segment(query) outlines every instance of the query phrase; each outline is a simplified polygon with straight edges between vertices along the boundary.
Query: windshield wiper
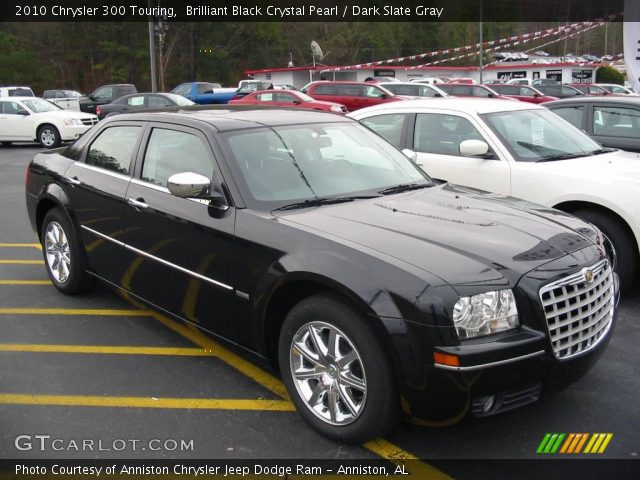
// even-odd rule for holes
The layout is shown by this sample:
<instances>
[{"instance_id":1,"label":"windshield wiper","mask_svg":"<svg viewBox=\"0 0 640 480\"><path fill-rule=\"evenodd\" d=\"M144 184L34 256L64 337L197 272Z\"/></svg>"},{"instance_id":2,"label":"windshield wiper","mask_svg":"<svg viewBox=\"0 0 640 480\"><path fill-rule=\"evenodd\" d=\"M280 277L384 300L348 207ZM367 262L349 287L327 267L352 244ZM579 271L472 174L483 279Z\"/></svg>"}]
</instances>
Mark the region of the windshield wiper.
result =
<instances>
[{"instance_id":1,"label":"windshield wiper","mask_svg":"<svg viewBox=\"0 0 640 480\"><path fill-rule=\"evenodd\" d=\"M596 155L613 152L617 150L618 149L612 148L602 148L594 150L588 154L589 156Z\"/></svg>"},{"instance_id":2,"label":"windshield wiper","mask_svg":"<svg viewBox=\"0 0 640 480\"><path fill-rule=\"evenodd\" d=\"M285 205L274 209L273 211L277 211L288 210L311 207L341 203L349 202L358 199L369 199L378 197L378 195L364 195L360 196L332 197L317 198L305 200L301 202L297 202Z\"/></svg>"},{"instance_id":3,"label":"windshield wiper","mask_svg":"<svg viewBox=\"0 0 640 480\"><path fill-rule=\"evenodd\" d=\"M581 158L588 155L584 154L559 154L557 155L552 155L546 156L536 161L536 163L542 162L553 161L570 159Z\"/></svg>"},{"instance_id":4,"label":"windshield wiper","mask_svg":"<svg viewBox=\"0 0 640 480\"><path fill-rule=\"evenodd\" d=\"M425 184L420 184L413 183L409 184L401 184L389 187L378 192L381 194L386 195L404 192L406 191L415 190L432 186L433 185L429 183Z\"/></svg>"}]
</instances>

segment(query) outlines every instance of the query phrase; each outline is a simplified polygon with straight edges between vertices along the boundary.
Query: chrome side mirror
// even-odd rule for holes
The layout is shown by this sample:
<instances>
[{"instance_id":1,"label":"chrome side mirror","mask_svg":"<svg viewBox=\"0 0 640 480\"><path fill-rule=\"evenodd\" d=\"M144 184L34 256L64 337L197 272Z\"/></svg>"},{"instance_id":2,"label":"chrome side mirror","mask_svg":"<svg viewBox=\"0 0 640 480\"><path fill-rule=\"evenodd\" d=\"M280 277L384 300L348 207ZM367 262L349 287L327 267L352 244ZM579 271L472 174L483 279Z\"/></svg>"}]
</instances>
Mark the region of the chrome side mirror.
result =
<instances>
[{"instance_id":1,"label":"chrome side mirror","mask_svg":"<svg viewBox=\"0 0 640 480\"><path fill-rule=\"evenodd\" d=\"M489 145L485 142L480 140L470 139L464 141L460 143L459 148L460 154L464 156L482 156L487 154L489 150Z\"/></svg>"},{"instance_id":2,"label":"chrome side mirror","mask_svg":"<svg viewBox=\"0 0 640 480\"><path fill-rule=\"evenodd\" d=\"M178 197L187 198L197 198L207 194L211 184L211 180L205 176L191 172L182 172L170 176L167 182L167 186L171 194Z\"/></svg>"}]
</instances>

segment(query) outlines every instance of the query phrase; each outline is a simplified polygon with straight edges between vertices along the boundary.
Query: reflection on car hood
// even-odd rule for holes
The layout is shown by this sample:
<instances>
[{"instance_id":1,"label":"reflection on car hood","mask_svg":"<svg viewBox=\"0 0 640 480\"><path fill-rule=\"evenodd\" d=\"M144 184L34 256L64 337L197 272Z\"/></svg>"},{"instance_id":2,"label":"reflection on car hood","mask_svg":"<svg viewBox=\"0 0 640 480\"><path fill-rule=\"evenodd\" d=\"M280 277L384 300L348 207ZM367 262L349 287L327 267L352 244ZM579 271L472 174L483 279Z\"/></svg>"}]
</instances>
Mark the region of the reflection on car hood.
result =
<instances>
[{"instance_id":1,"label":"reflection on car hood","mask_svg":"<svg viewBox=\"0 0 640 480\"><path fill-rule=\"evenodd\" d=\"M575 179L583 179L589 183L610 180L618 180L624 182L633 181L640 182L640 154L619 150L613 152L580 158L540 163L535 165L536 168L544 168L555 174L565 174Z\"/></svg>"},{"instance_id":2,"label":"reflection on car hood","mask_svg":"<svg viewBox=\"0 0 640 480\"><path fill-rule=\"evenodd\" d=\"M554 259L593 244L595 233L591 226L562 212L515 199L451 185L444 185L390 196L301 210L284 214L281 220L372 249L436 275L453 285L503 282L506 277L512 285L525 273Z\"/></svg>"}]
</instances>

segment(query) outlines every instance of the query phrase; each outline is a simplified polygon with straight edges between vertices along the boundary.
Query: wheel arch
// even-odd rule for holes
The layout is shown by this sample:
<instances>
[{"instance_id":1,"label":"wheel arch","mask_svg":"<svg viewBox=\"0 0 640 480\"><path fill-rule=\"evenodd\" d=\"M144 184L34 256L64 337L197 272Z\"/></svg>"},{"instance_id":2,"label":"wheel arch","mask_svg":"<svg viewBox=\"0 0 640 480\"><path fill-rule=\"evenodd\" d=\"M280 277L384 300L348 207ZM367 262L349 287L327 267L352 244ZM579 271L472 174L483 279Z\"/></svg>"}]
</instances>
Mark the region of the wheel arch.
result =
<instances>
[{"instance_id":1,"label":"wheel arch","mask_svg":"<svg viewBox=\"0 0 640 480\"><path fill-rule=\"evenodd\" d=\"M619 214L615 211L607 207L600 204L588 201L578 200L573 200L571 201L564 201L553 206L553 208L569 213L573 213L580 210L584 210L588 209L598 211L606 214L612 217L625 231L635 242L638 250L640 250L640 238L638 238L629 223Z\"/></svg>"},{"instance_id":2,"label":"wheel arch","mask_svg":"<svg viewBox=\"0 0 640 480\"><path fill-rule=\"evenodd\" d=\"M44 190L38 201L36 208L35 220L36 230L39 240L41 240L41 234L43 221L47 213L54 208L60 208L68 218L73 228L76 229L75 223L68 209L69 204L69 200L63 189L58 184L49 184Z\"/></svg>"},{"instance_id":3,"label":"wheel arch","mask_svg":"<svg viewBox=\"0 0 640 480\"><path fill-rule=\"evenodd\" d=\"M288 313L294 306L305 299L317 294L329 294L344 302L352 307L365 318L372 327L376 335L386 348L392 363L392 367L396 375L400 373L400 362L394 352L391 338L379 317L370 305L355 292L344 285L321 275L304 273L292 273L278 284L269 297L264 308L262 322L264 347L267 358L272 362L274 366L278 367L278 344L281 328Z\"/></svg>"}]
</instances>

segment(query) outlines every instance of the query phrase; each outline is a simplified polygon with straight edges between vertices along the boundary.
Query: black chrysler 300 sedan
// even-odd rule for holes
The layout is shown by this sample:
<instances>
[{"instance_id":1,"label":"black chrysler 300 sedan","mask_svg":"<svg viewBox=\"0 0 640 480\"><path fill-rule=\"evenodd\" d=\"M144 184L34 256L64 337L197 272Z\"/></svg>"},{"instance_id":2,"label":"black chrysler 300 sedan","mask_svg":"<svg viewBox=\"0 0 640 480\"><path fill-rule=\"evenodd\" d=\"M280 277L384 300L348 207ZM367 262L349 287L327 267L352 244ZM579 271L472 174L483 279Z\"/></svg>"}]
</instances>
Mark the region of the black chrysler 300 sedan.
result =
<instances>
[{"instance_id":1,"label":"black chrysler 300 sedan","mask_svg":"<svg viewBox=\"0 0 640 480\"><path fill-rule=\"evenodd\" d=\"M55 288L70 295L86 290L96 278L136 295L153 306L243 346L278 364L284 381L302 417L321 433L343 442L359 442L387 432L403 415L441 425L453 423L467 415L490 415L535 401L544 390L566 385L587 370L604 349L614 326L617 285L597 229L567 214L506 197L431 181L422 170L386 141L353 120L325 113L288 110L228 110L125 114L102 122L68 148L36 155L27 171L26 197L30 220L42 243L46 268Z\"/></svg>"}]
</instances>

